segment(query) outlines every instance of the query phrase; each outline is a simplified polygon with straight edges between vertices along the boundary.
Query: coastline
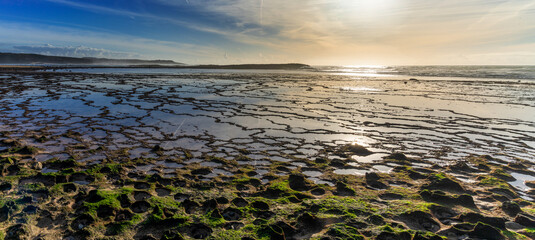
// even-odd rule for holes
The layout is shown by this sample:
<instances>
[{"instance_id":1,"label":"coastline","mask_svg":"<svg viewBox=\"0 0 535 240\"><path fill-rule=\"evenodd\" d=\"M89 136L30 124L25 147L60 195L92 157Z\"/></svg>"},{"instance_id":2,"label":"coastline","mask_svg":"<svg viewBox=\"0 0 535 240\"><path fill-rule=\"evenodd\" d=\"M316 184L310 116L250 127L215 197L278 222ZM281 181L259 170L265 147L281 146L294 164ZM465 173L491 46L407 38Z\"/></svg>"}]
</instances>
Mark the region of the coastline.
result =
<instances>
[{"instance_id":1,"label":"coastline","mask_svg":"<svg viewBox=\"0 0 535 240\"><path fill-rule=\"evenodd\" d=\"M44 73L7 74L2 80L2 116L0 152L1 179L0 229L6 239L27 237L83 239L292 239L439 239L444 236L454 238L529 239L533 234L535 172L528 145L519 145L532 140L528 133L517 130L519 125L529 126L531 119L514 109L530 106L520 100L499 105L504 98L517 92L502 92L502 85L496 85L499 95L496 99L488 98L482 106L503 109L500 113L473 112L467 104L482 104L478 95L461 91L457 97L466 103L459 109L447 109L442 105L424 105L441 99L431 98L417 102L423 110L401 122L406 111L418 109L419 105L403 106L400 99L418 97L403 93L404 89L428 89L433 82L388 82L368 81L365 86L341 85L356 82L349 77L325 75L330 81L310 80L310 75L234 74L194 74L183 76ZM393 141L424 130L420 139L407 138L401 147L395 148ZM480 136L463 143L473 147L462 148L458 141L470 138L458 129ZM346 103L361 103L375 110L344 108ZM296 96L304 103L316 102L316 108L299 109ZM455 84L456 89L469 90L473 83ZM479 138L490 138L501 143L481 144ZM360 128L377 135L355 133L354 128ZM515 132L516 143L502 136ZM500 123L500 127L484 128L489 122ZM356 121L350 116L363 113L362 120ZM252 121L264 116L272 122ZM330 117L319 117L313 113L324 112ZM524 85L515 82L515 89L525 89ZM383 113L377 109L385 109L387 118L379 118ZM425 124L435 124L440 127L422 126L422 118ZM465 97L474 95L476 99L469 101ZM454 95L447 91L451 103ZM433 128L437 137L430 137Z\"/></svg>"}]
</instances>

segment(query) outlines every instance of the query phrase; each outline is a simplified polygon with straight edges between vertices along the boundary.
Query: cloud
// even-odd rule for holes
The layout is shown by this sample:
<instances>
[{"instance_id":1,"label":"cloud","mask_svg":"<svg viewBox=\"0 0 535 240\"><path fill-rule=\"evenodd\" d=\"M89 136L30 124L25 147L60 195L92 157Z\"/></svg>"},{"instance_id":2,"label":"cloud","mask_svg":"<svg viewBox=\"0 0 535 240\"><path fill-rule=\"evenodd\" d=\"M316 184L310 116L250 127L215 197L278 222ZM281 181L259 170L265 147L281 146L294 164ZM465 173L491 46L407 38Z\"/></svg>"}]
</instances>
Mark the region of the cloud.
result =
<instances>
[{"instance_id":1,"label":"cloud","mask_svg":"<svg viewBox=\"0 0 535 240\"><path fill-rule=\"evenodd\" d=\"M223 55L223 51L213 47L190 44L137 37L129 35L119 34L114 34L103 32L77 29L66 27L62 27L34 24L25 24L0 21L0 30L4 43L18 43L11 46L38 46L44 42L59 46L70 45L74 43L87 46L104 49L112 49L118 53L126 53L138 56L143 59L168 59L177 61L190 63L207 59ZM35 36L40 36L37 40Z\"/></svg>"},{"instance_id":2,"label":"cloud","mask_svg":"<svg viewBox=\"0 0 535 240\"><path fill-rule=\"evenodd\" d=\"M216 56L235 56L243 60L254 59L261 61L268 59L275 61L301 61L314 64L370 64L382 64L450 64L451 55L482 56L487 52L509 52L506 48L532 41L535 28L535 3L531 0L466 0L440 1L414 0L227 0L140 0L132 1L127 4L103 4L104 1L88 2L69 0L47 0L47 1L100 14L105 14L134 19L140 22L161 23L204 33L211 50L196 55L207 60L207 55ZM172 46L181 47L181 51L191 51L191 46L170 42L163 42L164 48ZM263 53L264 58L258 58L259 51ZM227 40L224 45L219 43L223 38ZM535 49L525 49L529 52L535 52ZM459 65L463 62L452 62ZM166 11L161 11L162 5Z\"/></svg>"},{"instance_id":3,"label":"cloud","mask_svg":"<svg viewBox=\"0 0 535 240\"><path fill-rule=\"evenodd\" d=\"M77 57L86 57L109 58L138 58L142 55L130 53L116 52L100 48L94 48L83 46L56 46L49 44L45 44L43 45L19 46L12 46L16 51L24 53L34 53L39 54L56 56Z\"/></svg>"}]
</instances>

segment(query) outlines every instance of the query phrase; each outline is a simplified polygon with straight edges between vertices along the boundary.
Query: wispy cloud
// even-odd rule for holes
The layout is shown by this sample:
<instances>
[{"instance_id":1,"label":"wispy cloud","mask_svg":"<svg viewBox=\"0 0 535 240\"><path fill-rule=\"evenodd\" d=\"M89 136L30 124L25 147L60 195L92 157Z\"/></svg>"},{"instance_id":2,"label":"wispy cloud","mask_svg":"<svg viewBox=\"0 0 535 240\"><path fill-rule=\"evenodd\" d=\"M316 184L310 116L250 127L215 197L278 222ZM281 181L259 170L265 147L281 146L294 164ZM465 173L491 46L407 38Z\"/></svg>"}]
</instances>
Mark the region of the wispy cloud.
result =
<instances>
[{"instance_id":1,"label":"wispy cloud","mask_svg":"<svg viewBox=\"0 0 535 240\"><path fill-rule=\"evenodd\" d=\"M151 40L144 38L128 43L132 49L145 41L149 42L150 49L166 49L169 53L184 52L193 59L203 59L214 62L223 61L300 61L308 63L329 64L353 63L358 64L418 64L449 63L465 59L455 59L450 56L483 56L487 52L517 52L506 50L530 42L535 42L535 3L531 0L465 0L439 1L417 0L256 0L142 0L130 1L126 4L109 4L104 1L46 0L50 2L97 14L111 15L144 23L174 26L175 31L203 33L204 47L197 44L184 44L179 37L165 41L157 41L158 35ZM127 37L115 36L118 41ZM533 54L535 49L524 50ZM70 39L77 38L71 33Z\"/></svg>"},{"instance_id":2,"label":"wispy cloud","mask_svg":"<svg viewBox=\"0 0 535 240\"><path fill-rule=\"evenodd\" d=\"M24 53L33 53L47 55L57 56L78 57L87 57L110 58L138 58L142 55L137 54L118 52L108 50L100 48L94 48L83 46L56 46L49 44L45 44L43 45L17 46L12 46L16 51Z\"/></svg>"},{"instance_id":3,"label":"wispy cloud","mask_svg":"<svg viewBox=\"0 0 535 240\"><path fill-rule=\"evenodd\" d=\"M36 46L45 42L53 44L57 46L63 46L75 43L98 49L114 49L114 52L123 52L135 56L139 56L143 58L163 58L181 61L189 59L193 61L206 58L210 56L219 56L224 54L216 48L205 46L152 39L142 38L129 35L114 34L83 30L64 27L57 27L42 25L14 23L10 22L0 21L0 32L2 32L2 41L6 43L19 43L14 46Z\"/></svg>"}]
</instances>

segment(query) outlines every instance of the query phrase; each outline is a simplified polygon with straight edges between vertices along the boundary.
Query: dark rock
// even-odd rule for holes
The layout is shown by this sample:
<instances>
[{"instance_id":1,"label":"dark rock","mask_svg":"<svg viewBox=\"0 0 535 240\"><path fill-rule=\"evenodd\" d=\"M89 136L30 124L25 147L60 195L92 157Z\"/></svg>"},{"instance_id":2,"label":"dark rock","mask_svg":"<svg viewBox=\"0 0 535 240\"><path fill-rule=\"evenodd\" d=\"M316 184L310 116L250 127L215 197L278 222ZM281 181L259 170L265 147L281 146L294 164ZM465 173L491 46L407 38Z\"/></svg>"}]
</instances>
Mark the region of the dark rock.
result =
<instances>
[{"instance_id":1,"label":"dark rock","mask_svg":"<svg viewBox=\"0 0 535 240\"><path fill-rule=\"evenodd\" d=\"M271 218L276 215L275 214L275 213L271 211L255 211L254 213L253 211L253 216L257 218L260 218L266 220Z\"/></svg>"},{"instance_id":2,"label":"dark rock","mask_svg":"<svg viewBox=\"0 0 535 240\"><path fill-rule=\"evenodd\" d=\"M223 218L223 217L219 209L214 209L211 214L210 216L213 218L218 219Z\"/></svg>"},{"instance_id":3,"label":"dark rock","mask_svg":"<svg viewBox=\"0 0 535 240\"><path fill-rule=\"evenodd\" d=\"M412 235L410 233L406 232L402 232L396 233L383 231L374 239L379 240L410 240L412 239Z\"/></svg>"},{"instance_id":4,"label":"dark rock","mask_svg":"<svg viewBox=\"0 0 535 240\"><path fill-rule=\"evenodd\" d=\"M8 182L4 182L0 183L0 191L7 191L11 189L12 189L12 184Z\"/></svg>"},{"instance_id":5,"label":"dark rock","mask_svg":"<svg viewBox=\"0 0 535 240\"><path fill-rule=\"evenodd\" d=\"M525 185L528 187L533 188L535 188L535 181L525 181Z\"/></svg>"},{"instance_id":6,"label":"dark rock","mask_svg":"<svg viewBox=\"0 0 535 240\"><path fill-rule=\"evenodd\" d=\"M243 184L236 184L236 186L235 186L237 190L242 192L250 190L250 189L247 185Z\"/></svg>"},{"instance_id":7,"label":"dark rock","mask_svg":"<svg viewBox=\"0 0 535 240\"><path fill-rule=\"evenodd\" d=\"M324 195L327 192L322 188L320 188L318 187L313 189L309 192L312 194L318 196Z\"/></svg>"},{"instance_id":8,"label":"dark rock","mask_svg":"<svg viewBox=\"0 0 535 240\"><path fill-rule=\"evenodd\" d=\"M518 213L522 212L521 208L517 203L510 201L505 201L507 202L503 202L501 207L502 211L508 215L513 217L517 215Z\"/></svg>"},{"instance_id":9,"label":"dark rock","mask_svg":"<svg viewBox=\"0 0 535 240\"><path fill-rule=\"evenodd\" d=\"M183 201L191 197L189 194L179 193L178 193L174 195L174 199L178 201Z\"/></svg>"},{"instance_id":10,"label":"dark rock","mask_svg":"<svg viewBox=\"0 0 535 240\"><path fill-rule=\"evenodd\" d=\"M171 190L170 190L166 188L156 188L155 190L158 196L163 197L167 196L171 194Z\"/></svg>"},{"instance_id":11,"label":"dark rock","mask_svg":"<svg viewBox=\"0 0 535 240\"><path fill-rule=\"evenodd\" d=\"M63 191L66 193L76 192L77 190L77 186L75 184L71 183L68 183L63 185Z\"/></svg>"},{"instance_id":12,"label":"dark rock","mask_svg":"<svg viewBox=\"0 0 535 240\"><path fill-rule=\"evenodd\" d=\"M91 215L87 214L83 214L79 216L72 222L71 227L76 230L80 230L94 223L95 221L95 220Z\"/></svg>"},{"instance_id":13,"label":"dark rock","mask_svg":"<svg viewBox=\"0 0 535 240\"><path fill-rule=\"evenodd\" d=\"M164 151L163 147L160 146L160 145L156 145L150 150L154 152L159 152Z\"/></svg>"},{"instance_id":14,"label":"dark rock","mask_svg":"<svg viewBox=\"0 0 535 240\"><path fill-rule=\"evenodd\" d=\"M85 201L91 203L96 203L104 199L103 197L99 195L97 190L91 190L87 195L85 198Z\"/></svg>"},{"instance_id":15,"label":"dark rock","mask_svg":"<svg viewBox=\"0 0 535 240\"><path fill-rule=\"evenodd\" d=\"M506 200L510 200L513 199L518 198L518 194L509 189L501 188L490 188L489 191L498 195L504 196L503 197L502 199Z\"/></svg>"},{"instance_id":16,"label":"dark rock","mask_svg":"<svg viewBox=\"0 0 535 240\"><path fill-rule=\"evenodd\" d=\"M151 234L149 234L147 235L143 236L139 239L142 240L158 240Z\"/></svg>"},{"instance_id":17,"label":"dark rock","mask_svg":"<svg viewBox=\"0 0 535 240\"><path fill-rule=\"evenodd\" d=\"M164 231L164 232L160 240L181 240L185 239L178 231L173 229L174 230L168 230Z\"/></svg>"},{"instance_id":18,"label":"dark rock","mask_svg":"<svg viewBox=\"0 0 535 240\"><path fill-rule=\"evenodd\" d=\"M319 232L322 231L325 225L322 220L317 217L312 215L309 213L303 213L297 218L297 222L296 229L297 227L296 236L302 236L296 238L302 239L311 236L311 235Z\"/></svg>"},{"instance_id":19,"label":"dark rock","mask_svg":"<svg viewBox=\"0 0 535 240\"><path fill-rule=\"evenodd\" d=\"M229 202L229 200L227 198L223 197L219 197L217 198L216 199L216 200L218 204L228 204Z\"/></svg>"},{"instance_id":20,"label":"dark rock","mask_svg":"<svg viewBox=\"0 0 535 240\"><path fill-rule=\"evenodd\" d=\"M412 239L413 240L444 240L443 238L437 235L433 235L429 236L429 234L424 235L421 233L420 232L416 232Z\"/></svg>"},{"instance_id":21,"label":"dark rock","mask_svg":"<svg viewBox=\"0 0 535 240\"><path fill-rule=\"evenodd\" d=\"M134 184L134 188L137 189L141 189L143 190L148 189L150 188L150 184L145 182L135 182Z\"/></svg>"},{"instance_id":22,"label":"dark rock","mask_svg":"<svg viewBox=\"0 0 535 240\"><path fill-rule=\"evenodd\" d=\"M371 215L366 218L366 222L370 223L374 225L384 225L385 223L385 221L383 217L379 215L375 214Z\"/></svg>"},{"instance_id":23,"label":"dark rock","mask_svg":"<svg viewBox=\"0 0 535 240\"><path fill-rule=\"evenodd\" d=\"M394 193L382 193L384 194L380 194L379 197L384 200L397 200L405 198L402 195Z\"/></svg>"},{"instance_id":24,"label":"dark rock","mask_svg":"<svg viewBox=\"0 0 535 240\"><path fill-rule=\"evenodd\" d=\"M116 222L125 221L130 221L132 219L133 215L133 213L129 210L119 210L115 216L115 220Z\"/></svg>"},{"instance_id":25,"label":"dark rock","mask_svg":"<svg viewBox=\"0 0 535 240\"><path fill-rule=\"evenodd\" d=\"M438 177L434 175L432 175L428 178L431 182L427 184L422 186L421 189L436 190L453 192L454 193L466 193L467 191L457 182L449 178L444 176Z\"/></svg>"},{"instance_id":26,"label":"dark rock","mask_svg":"<svg viewBox=\"0 0 535 240\"><path fill-rule=\"evenodd\" d=\"M277 222L277 223L267 226L260 230L260 232L269 236L270 236L270 239L291 239L292 236L296 233L296 229L292 226L282 221Z\"/></svg>"},{"instance_id":27,"label":"dark rock","mask_svg":"<svg viewBox=\"0 0 535 240\"><path fill-rule=\"evenodd\" d=\"M133 194L135 200L138 201L142 201L148 199L153 196L151 194L145 191L134 191Z\"/></svg>"},{"instance_id":28,"label":"dark rock","mask_svg":"<svg viewBox=\"0 0 535 240\"><path fill-rule=\"evenodd\" d=\"M396 152L391 154L384 158L389 159L400 160L405 161L403 160L408 160L408 158L402 153Z\"/></svg>"},{"instance_id":29,"label":"dark rock","mask_svg":"<svg viewBox=\"0 0 535 240\"><path fill-rule=\"evenodd\" d=\"M208 226L204 224L192 224L189 228L189 236L195 239L204 239L208 237L212 234L213 230Z\"/></svg>"},{"instance_id":30,"label":"dark rock","mask_svg":"<svg viewBox=\"0 0 535 240\"><path fill-rule=\"evenodd\" d=\"M341 151L346 152L350 152L353 154L360 156L366 156L371 154L374 153L370 151L364 147L360 145L356 144L345 144L341 149Z\"/></svg>"},{"instance_id":31,"label":"dark rock","mask_svg":"<svg viewBox=\"0 0 535 240\"><path fill-rule=\"evenodd\" d=\"M233 221L241 219L243 215L243 212L239 209L230 207L226 209L222 212L222 214L223 218L228 221Z\"/></svg>"},{"instance_id":32,"label":"dark rock","mask_svg":"<svg viewBox=\"0 0 535 240\"><path fill-rule=\"evenodd\" d=\"M457 219L461 221L462 222L477 223L479 222L487 224L500 229L505 229L505 225L506 219L499 217L490 217L484 216L478 213L470 212L468 213L464 213L460 215Z\"/></svg>"},{"instance_id":33,"label":"dark rock","mask_svg":"<svg viewBox=\"0 0 535 240\"><path fill-rule=\"evenodd\" d=\"M195 169L191 171L191 174L196 175L207 175L211 173L212 173L212 169L207 167L205 167L201 168Z\"/></svg>"},{"instance_id":34,"label":"dark rock","mask_svg":"<svg viewBox=\"0 0 535 240\"><path fill-rule=\"evenodd\" d=\"M411 169L407 171L409 177L414 180L426 179L427 177L427 176L416 171Z\"/></svg>"},{"instance_id":35,"label":"dark rock","mask_svg":"<svg viewBox=\"0 0 535 240\"><path fill-rule=\"evenodd\" d=\"M251 203L251 206L256 209L263 210L269 210L270 207L269 206L266 202L260 201L255 201Z\"/></svg>"},{"instance_id":36,"label":"dark rock","mask_svg":"<svg viewBox=\"0 0 535 240\"><path fill-rule=\"evenodd\" d=\"M352 196L356 195L356 191L351 188L345 183L341 182L337 182L336 186L336 190L335 194L341 196Z\"/></svg>"},{"instance_id":37,"label":"dark rock","mask_svg":"<svg viewBox=\"0 0 535 240\"><path fill-rule=\"evenodd\" d=\"M522 225L527 227L530 228L535 228L535 217L525 214L519 214L515 217L514 222L515 222Z\"/></svg>"},{"instance_id":38,"label":"dark rock","mask_svg":"<svg viewBox=\"0 0 535 240\"><path fill-rule=\"evenodd\" d=\"M215 199L211 199L209 200L208 200L202 203L202 206L203 210L207 212L217 208L218 206L218 204L216 200Z\"/></svg>"},{"instance_id":39,"label":"dark rock","mask_svg":"<svg viewBox=\"0 0 535 240\"><path fill-rule=\"evenodd\" d=\"M438 205L433 205L429 207L429 208L431 212L434 216L436 218L441 222L445 224L449 224L458 214L456 211L451 208L446 207Z\"/></svg>"},{"instance_id":40,"label":"dark rock","mask_svg":"<svg viewBox=\"0 0 535 240\"><path fill-rule=\"evenodd\" d=\"M115 214L116 210L113 207L105 205L102 205L98 207L97 211L97 215L99 218L106 219L110 217L115 216Z\"/></svg>"},{"instance_id":41,"label":"dark rock","mask_svg":"<svg viewBox=\"0 0 535 240\"><path fill-rule=\"evenodd\" d=\"M25 196L16 201L20 204L28 204L33 202L33 197L31 196Z\"/></svg>"},{"instance_id":42,"label":"dark rock","mask_svg":"<svg viewBox=\"0 0 535 240\"><path fill-rule=\"evenodd\" d=\"M148 202L144 201L138 201L134 203L130 206L130 209L135 213L142 213L147 212L150 207L150 204Z\"/></svg>"},{"instance_id":43,"label":"dark rock","mask_svg":"<svg viewBox=\"0 0 535 240\"><path fill-rule=\"evenodd\" d=\"M232 204L233 204L238 207L244 207L248 205L249 203L248 201L243 198L239 197L237 198L236 198L232 200Z\"/></svg>"},{"instance_id":44,"label":"dark rock","mask_svg":"<svg viewBox=\"0 0 535 240\"><path fill-rule=\"evenodd\" d=\"M298 191L306 191L310 189L312 184L307 181L305 177L301 175L291 174L289 177L289 185L291 189Z\"/></svg>"},{"instance_id":45,"label":"dark rock","mask_svg":"<svg viewBox=\"0 0 535 240\"><path fill-rule=\"evenodd\" d=\"M347 165L346 162L340 159L334 159L329 163L329 167L330 166L337 168L342 168L346 166Z\"/></svg>"},{"instance_id":46,"label":"dark rock","mask_svg":"<svg viewBox=\"0 0 535 240\"><path fill-rule=\"evenodd\" d=\"M432 215L429 214L421 211L412 211L414 212L404 213L398 216L396 219L401 221L405 223L408 227L414 230L419 230L433 232L437 232L440 228L440 224L433 219Z\"/></svg>"},{"instance_id":47,"label":"dark rock","mask_svg":"<svg viewBox=\"0 0 535 240\"><path fill-rule=\"evenodd\" d=\"M384 189L388 188L388 186L382 182L380 181L380 177L377 173L373 172L371 172L365 174L365 178L366 184L370 187L374 189Z\"/></svg>"},{"instance_id":48,"label":"dark rock","mask_svg":"<svg viewBox=\"0 0 535 240\"><path fill-rule=\"evenodd\" d=\"M122 208L129 208L132 203L132 201L128 195L126 194L122 194L117 197L117 199L118 199L120 203Z\"/></svg>"},{"instance_id":49,"label":"dark rock","mask_svg":"<svg viewBox=\"0 0 535 240\"><path fill-rule=\"evenodd\" d=\"M42 210L39 215L36 226L42 228L48 229L53 227L53 222L54 222L53 218L52 213L46 210Z\"/></svg>"},{"instance_id":50,"label":"dark rock","mask_svg":"<svg viewBox=\"0 0 535 240\"><path fill-rule=\"evenodd\" d=\"M25 213L29 214L33 214L38 213L36 212L40 209L36 206L31 205L27 206L22 210Z\"/></svg>"},{"instance_id":51,"label":"dark rock","mask_svg":"<svg viewBox=\"0 0 535 240\"><path fill-rule=\"evenodd\" d=\"M482 239L495 240L504 240L505 238L501 233L501 231L489 225L479 222L478 222L474 228L469 234L470 237Z\"/></svg>"},{"instance_id":52,"label":"dark rock","mask_svg":"<svg viewBox=\"0 0 535 240\"><path fill-rule=\"evenodd\" d=\"M232 221L231 222L227 222L223 227L228 230L238 230L245 226L242 222Z\"/></svg>"},{"instance_id":53,"label":"dark rock","mask_svg":"<svg viewBox=\"0 0 535 240\"><path fill-rule=\"evenodd\" d=\"M30 233L28 229L25 225L21 224L17 224L10 227L6 230L5 240L24 240L29 239L29 235Z\"/></svg>"},{"instance_id":54,"label":"dark rock","mask_svg":"<svg viewBox=\"0 0 535 240\"><path fill-rule=\"evenodd\" d=\"M186 213L191 214L200 209L201 205L195 201L194 201L187 199L181 203L182 208L183 206L184 208Z\"/></svg>"},{"instance_id":55,"label":"dark rock","mask_svg":"<svg viewBox=\"0 0 535 240\"><path fill-rule=\"evenodd\" d=\"M11 212L10 208L8 206L4 205L4 206L0 208L0 222L3 222L8 220L10 216Z\"/></svg>"},{"instance_id":56,"label":"dark rock","mask_svg":"<svg viewBox=\"0 0 535 240\"><path fill-rule=\"evenodd\" d=\"M477 208L473 200L472 196L465 194L454 196L456 195L448 195L445 193L441 191L434 191L424 190L420 192L420 195L424 201L433 202L443 204L448 204L459 205L464 206L468 208Z\"/></svg>"},{"instance_id":57,"label":"dark rock","mask_svg":"<svg viewBox=\"0 0 535 240\"><path fill-rule=\"evenodd\" d=\"M84 173L75 173L71 175L70 176L70 181L77 183L85 184L93 182L95 180L94 177L91 176Z\"/></svg>"}]
</instances>

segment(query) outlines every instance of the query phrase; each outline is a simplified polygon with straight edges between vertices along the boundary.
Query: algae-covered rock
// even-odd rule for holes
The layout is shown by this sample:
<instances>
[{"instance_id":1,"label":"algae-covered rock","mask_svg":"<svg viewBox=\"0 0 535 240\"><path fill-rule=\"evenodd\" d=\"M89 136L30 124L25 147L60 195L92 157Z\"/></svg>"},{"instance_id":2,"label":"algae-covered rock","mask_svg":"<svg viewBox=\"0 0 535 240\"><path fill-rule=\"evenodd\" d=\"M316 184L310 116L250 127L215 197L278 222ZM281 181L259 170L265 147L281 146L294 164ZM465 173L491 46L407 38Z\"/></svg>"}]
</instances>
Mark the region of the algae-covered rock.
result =
<instances>
[{"instance_id":1,"label":"algae-covered rock","mask_svg":"<svg viewBox=\"0 0 535 240\"><path fill-rule=\"evenodd\" d=\"M29 232L30 234L28 227L23 224L17 224L10 227L6 230L6 234L4 240L24 240L29 239Z\"/></svg>"}]
</instances>

